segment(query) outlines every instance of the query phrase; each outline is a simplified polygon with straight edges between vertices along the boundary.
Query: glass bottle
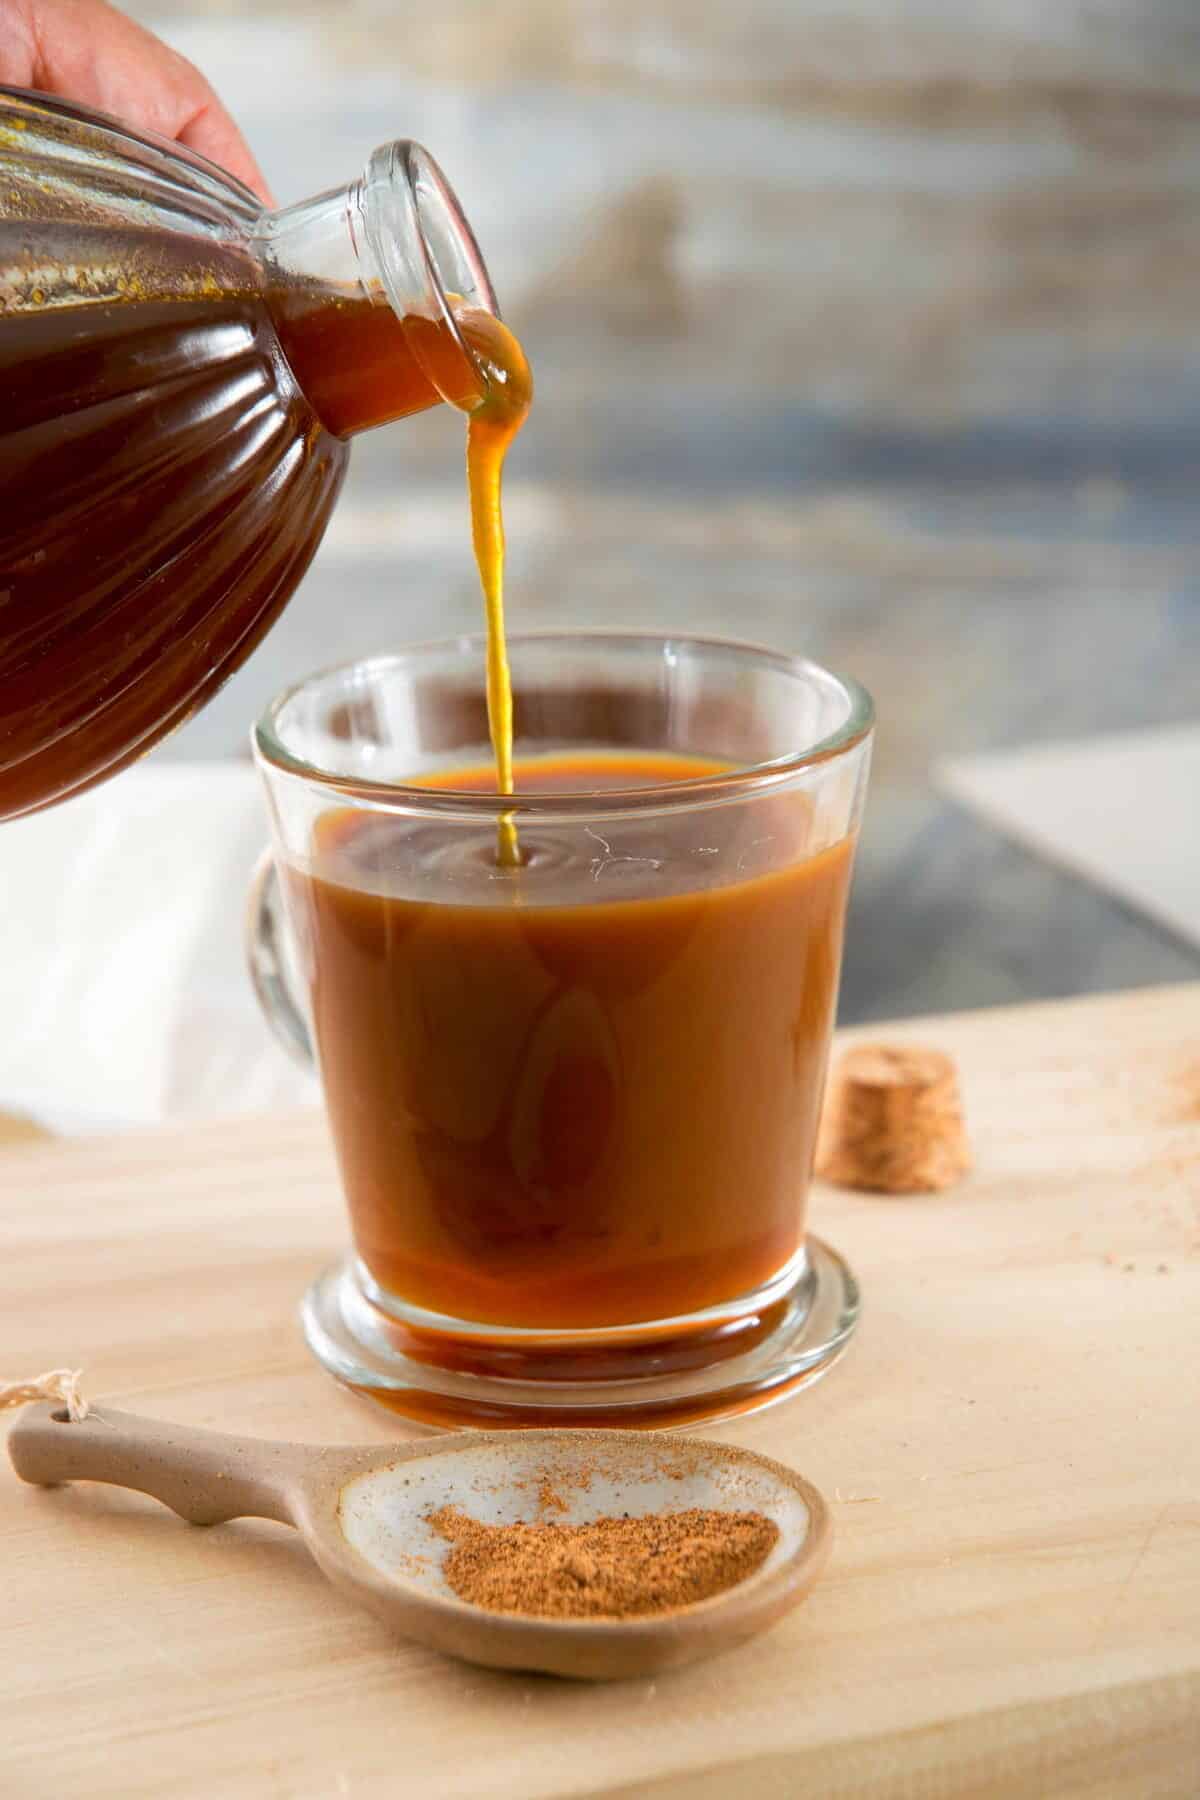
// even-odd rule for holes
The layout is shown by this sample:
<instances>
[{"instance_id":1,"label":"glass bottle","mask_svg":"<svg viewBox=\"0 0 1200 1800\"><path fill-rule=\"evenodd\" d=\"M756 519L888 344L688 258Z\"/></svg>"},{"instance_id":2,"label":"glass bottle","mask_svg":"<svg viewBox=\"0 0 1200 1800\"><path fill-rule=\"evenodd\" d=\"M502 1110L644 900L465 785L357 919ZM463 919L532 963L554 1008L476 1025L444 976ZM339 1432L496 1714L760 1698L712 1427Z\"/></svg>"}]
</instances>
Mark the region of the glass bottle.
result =
<instances>
[{"instance_id":1,"label":"glass bottle","mask_svg":"<svg viewBox=\"0 0 1200 1800\"><path fill-rule=\"evenodd\" d=\"M438 166L420 146L399 140L375 151L359 181L274 213L246 188L192 151L43 95L0 88L0 818L19 815L75 794L120 769L199 708L251 653L297 586L327 525L355 432L446 402L470 408L487 392L487 362L472 346L472 321L496 314L495 296L469 226Z\"/></svg>"}]
</instances>

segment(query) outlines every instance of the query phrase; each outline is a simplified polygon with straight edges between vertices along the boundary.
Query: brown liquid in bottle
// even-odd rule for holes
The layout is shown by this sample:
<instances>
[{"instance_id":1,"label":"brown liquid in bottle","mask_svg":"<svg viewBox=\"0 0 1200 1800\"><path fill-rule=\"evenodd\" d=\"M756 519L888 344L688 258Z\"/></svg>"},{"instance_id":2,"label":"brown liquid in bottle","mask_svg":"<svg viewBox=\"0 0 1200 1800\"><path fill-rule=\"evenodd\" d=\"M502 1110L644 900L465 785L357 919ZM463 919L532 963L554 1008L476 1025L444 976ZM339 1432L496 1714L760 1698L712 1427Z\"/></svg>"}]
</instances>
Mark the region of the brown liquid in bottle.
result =
<instances>
[{"instance_id":1,"label":"brown liquid in bottle","mask_svg":"<svg viewBox=\"0 0 1200 1800\"><path fill-rule=\"evenodd\" d=\"M755 1291L798 1251L834 1003L853 843L820 847L807 797L792 795L614 825L600 835L522 824L522 868L498 879L490 834L336 808L318 820L310 867L289 870L326 1096L359 1254L383 1289L431 1312L510 1327L585 1328L673 1317ZM522 760L520 792L657 784L715 772L715 765L660 753ZM438 785L496 791L490 769L440 776Z\"/></svg>"},{"instance_id":2,"label":"brown liquid in bottle","mask_svg":"<svg viewBox=\"0 0 1200 1800\"><path fill-rule=\"evenodd\" d=\"M529 403L528 371L514 341L489 315L463 312L460 331L478 350L474 365L445 324L397 319L386 306L262 290L256 265L235 251L205 247L203 267L167 233L71 228L56 245L54 226L38 227L37 253L57 279L47 283L47 303L3 312L3 270L29 261L24 226L0 219L0 793L0 819L48 805L116 772L200 707L253 650L285 604L318 544L345 470L344 433L431 407L447 392L472 415L473 483L482 504L481 573L499 619L498 464ZM497 678L497 745L506 754L504 682ZM479 366L491 371L482 405Z\"/></svg>"}]
</instances>

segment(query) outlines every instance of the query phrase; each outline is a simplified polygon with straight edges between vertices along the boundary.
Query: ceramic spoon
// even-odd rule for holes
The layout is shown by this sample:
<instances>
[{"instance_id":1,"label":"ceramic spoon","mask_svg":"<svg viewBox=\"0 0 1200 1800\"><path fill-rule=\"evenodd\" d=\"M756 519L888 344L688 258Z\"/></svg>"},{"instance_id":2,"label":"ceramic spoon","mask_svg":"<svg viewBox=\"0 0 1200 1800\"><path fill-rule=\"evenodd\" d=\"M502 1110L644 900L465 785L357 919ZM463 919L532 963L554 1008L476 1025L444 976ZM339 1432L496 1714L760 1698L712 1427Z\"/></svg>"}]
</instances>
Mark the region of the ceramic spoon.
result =
<instances>
[{"instance_id":1,"label":"ceramic spoon","mask_svg":"<svg viewBox=\"0 0 1200 1800\"><path fill-rule=\"evenodd\" d=\"M747 1450L705 1441L612 1430L562 1430L461 1433L409 1444L349 1448L256 1440L185 1428L99 1407L72 1423L62 1409L45 1403L25 1409L10 1433L10 1454L18 1475L34 1484L95 1480L138 1489L157 1498L193 1524L213 1524L244 1516L266 1517L297 1528L326 1577L401 1635L479 1664L597 1679L643 1675L731 1648L769 1625L805 1597L824 1565L830 1541L829 1513L819 1492L793 1471ZM428 1515L448 1502L486 1523L549 1518L572 1525L607 1515L700 1507L758 1511L776 1521L780 1538L758 1571L723 1593L671 1614L632 1620L560 1620L495 1613L461 1601L445 1582L441 1565L450 1547L428 1524ZM541 1511L543 1480L566 1510Z\"/></svg>"}]
</instances>

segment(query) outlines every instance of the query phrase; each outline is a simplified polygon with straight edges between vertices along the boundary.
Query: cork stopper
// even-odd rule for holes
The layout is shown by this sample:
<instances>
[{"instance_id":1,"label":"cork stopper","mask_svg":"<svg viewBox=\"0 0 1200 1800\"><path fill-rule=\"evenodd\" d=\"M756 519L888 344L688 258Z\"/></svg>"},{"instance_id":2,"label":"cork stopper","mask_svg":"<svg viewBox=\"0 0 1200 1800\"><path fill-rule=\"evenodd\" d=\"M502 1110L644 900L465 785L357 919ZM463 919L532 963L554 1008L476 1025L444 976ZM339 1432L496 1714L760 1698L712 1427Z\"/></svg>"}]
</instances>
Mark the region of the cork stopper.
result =
<instances>
[{"instance_id":1,"label":"cork stopper","mask_svg":"<svg viewBox=\"0 0 1200 1800\"><path fill-rule=\"evenodd\" d=\"M929 1048L868 1043L848 1050L833 1069L818 1145L816 1171L821 1178L841 1186L895 1193L931 1192L948 1188L970 1169L971 1161L955 1064L945 1053Z\"/></svg>"}]
</instances>

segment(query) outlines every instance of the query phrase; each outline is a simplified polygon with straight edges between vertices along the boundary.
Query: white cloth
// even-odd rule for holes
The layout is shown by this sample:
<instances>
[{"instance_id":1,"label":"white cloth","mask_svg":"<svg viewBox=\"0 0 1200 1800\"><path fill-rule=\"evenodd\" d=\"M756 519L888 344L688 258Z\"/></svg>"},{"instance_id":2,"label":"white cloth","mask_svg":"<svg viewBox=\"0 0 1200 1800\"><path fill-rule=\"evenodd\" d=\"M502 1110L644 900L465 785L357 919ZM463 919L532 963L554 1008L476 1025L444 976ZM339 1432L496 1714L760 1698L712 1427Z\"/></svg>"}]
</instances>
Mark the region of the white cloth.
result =
<instances>
[{"instance_id":1,"label":"white cloth","mask_svg":"<svg viewBox=\"0 0 1200 1800\"><path fill-rule=\"evenodd\" d=\"M248 878L268 832L256 774L247 764L213 763L144 765L57 809L0 825L0 1110L28 1115L57 1132L117 1129L188 1117L229 1115L318 1099L317 1084L277 1045L259 1011L242 961L242 925Z\"/></svg>"}]
</instances>

